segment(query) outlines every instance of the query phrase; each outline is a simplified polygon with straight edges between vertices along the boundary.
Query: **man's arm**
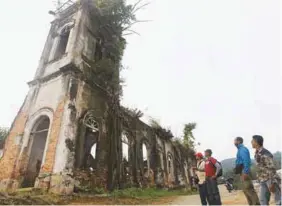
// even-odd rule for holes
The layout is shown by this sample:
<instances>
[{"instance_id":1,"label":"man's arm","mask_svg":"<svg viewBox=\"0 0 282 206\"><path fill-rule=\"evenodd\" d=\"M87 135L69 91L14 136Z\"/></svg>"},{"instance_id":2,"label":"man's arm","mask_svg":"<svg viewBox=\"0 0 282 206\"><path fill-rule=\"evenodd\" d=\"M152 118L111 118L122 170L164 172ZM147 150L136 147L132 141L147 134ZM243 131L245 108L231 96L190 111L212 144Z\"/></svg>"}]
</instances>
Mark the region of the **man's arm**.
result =
<instances>
[{"instance_id":1,"label":"man's arm","mask_svg":"<svg viewBox=\"0 0 282 206\"><path fill-rule=\"evenodd\" d=\"M219 171L221 170L221 166L217 161L214 165L216 168L216 174L214 175L218 176Z\"/></svg>"},{"instance_id":2,"label":"man's arm","mask_svg":"<svg viewBox=\"0 0 282 206\"><path fill-rule=\"evenodd\" d=\"M263 155L262 159L264 167L265 167L266 173L268 173L269 178L271 182L274 182L275 181L276 171L274 161L272 157L267 155Z\"/></svg>"},{"instance_id":3,"label":"man's arm","mask_svg":"<svg viewBox=\"0 0 282 206\"><path fill-rule=\"evenodd\" d=\"M242 159L243 163L243 174L249 174L250 172L250 154L247 148L242 148L240 151L240 155Z\"/></svg>"},{"instance_id":4,"label":"man's arm","mask_svg":"<svg viewBox=\"0 0 282 206\"><path fill-rule=\"evenodd\" d=\"M216 169L215 176L217 176L221 168L221 166L216 159L212 158L210 160L213 165L214 165Z\"/></svg>"}]
</instances>

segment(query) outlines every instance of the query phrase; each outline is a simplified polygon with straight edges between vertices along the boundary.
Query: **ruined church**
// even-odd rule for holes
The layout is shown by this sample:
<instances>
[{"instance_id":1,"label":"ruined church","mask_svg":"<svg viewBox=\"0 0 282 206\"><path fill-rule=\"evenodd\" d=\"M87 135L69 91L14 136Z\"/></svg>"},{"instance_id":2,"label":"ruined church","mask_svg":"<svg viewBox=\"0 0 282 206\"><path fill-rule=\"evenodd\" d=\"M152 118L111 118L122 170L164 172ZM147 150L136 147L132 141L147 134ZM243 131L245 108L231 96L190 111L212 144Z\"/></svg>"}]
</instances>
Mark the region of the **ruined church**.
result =
<instances>
[{"instance_id":1,"label":"ruined church","mask_svg":"<svg viewBox=\"0 0 282 206\"><path fill-rule=\"evenodd\" d=\"M96 18L100 11L95 5L88 0L82 0L78 2L68 1L54 12L50 12L54 17L33 81L28 82L29 91L11 126L8 136L4 142L0 143L1 154L0 165L0 190L16 190L20 188L40 188L54 193L65 194L98 188L109 191L129 187L157 187L162 188L189 187L192 173L191 167L194 163L193 150L187 148L176 142L171 134L164 129L149 126L143 122L130 110L119 105L119 99L113 102L95 81L97 68L91 63L111 55L105 41L108 37L101 38L101 24ZM109 28L103 28L103 35L113 36ZM120 37L115 37L115 41L119 43L124 40ZM119 75L119 71L111 75ZM120 61L113 58L112 61ZM114 108L118 108L118 113Z\"/></svg>"}]
</instances>

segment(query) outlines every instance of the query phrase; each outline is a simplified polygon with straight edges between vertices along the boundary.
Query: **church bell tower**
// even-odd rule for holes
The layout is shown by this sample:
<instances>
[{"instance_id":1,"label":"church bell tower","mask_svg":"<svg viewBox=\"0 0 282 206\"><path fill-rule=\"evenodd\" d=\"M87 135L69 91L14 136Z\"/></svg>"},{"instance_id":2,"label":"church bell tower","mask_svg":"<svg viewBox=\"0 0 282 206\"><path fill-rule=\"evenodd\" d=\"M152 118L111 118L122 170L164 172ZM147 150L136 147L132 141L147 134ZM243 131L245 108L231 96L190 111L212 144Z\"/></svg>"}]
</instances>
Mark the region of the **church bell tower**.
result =
<instances>
[{"instance_id":1,"label":"church bell tower","mask_svg":"<svg viewBox=\"0 0 282 206\"><path fill-rule=\"evenodd\" d=\"M90 170L95 174L96 184L102 187L106 185L107 165L107 138L105 126L106 113L108 106L104 96L90 83L91 69L91 63L101 59L105 52L102 46L102 40L98 38L97 23L91 16L96 9L87 0L82 0L78 2L67 1L54 12L50 12L54 17L33 81L28 82L29 91L20 109L11 126L9 134L5 142L2 158L0 160L0 189L4 190L31 187L42 188L57 193L69 194L73 192L77 181L73 177L77 170L82 171Z\"/></svg>"}]
</instances>

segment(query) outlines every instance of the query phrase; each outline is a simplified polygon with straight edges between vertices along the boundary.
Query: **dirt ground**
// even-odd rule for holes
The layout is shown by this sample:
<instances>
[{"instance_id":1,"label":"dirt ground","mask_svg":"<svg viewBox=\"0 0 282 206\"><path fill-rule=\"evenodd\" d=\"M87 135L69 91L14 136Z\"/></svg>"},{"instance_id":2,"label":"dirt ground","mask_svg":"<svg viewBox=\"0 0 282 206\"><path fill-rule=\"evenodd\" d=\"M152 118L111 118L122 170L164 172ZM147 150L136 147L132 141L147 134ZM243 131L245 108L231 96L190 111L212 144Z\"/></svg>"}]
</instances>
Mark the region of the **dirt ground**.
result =
<instances>
[{"instance_id":1,"label":"dirt ground","mask_svg":"<svg viewBox=\"0 0 282 206\"><path fill-rule=\"evenodd\" d=\"M242 191L236 191L229 193L226 189L224 185L220 185L219 187L223 205L248 205L247 201ZM191 196L185 196L176 198L175 200L170 203L170 204L175 205L201 205L199 195L193 195ZM271 205L275 205L274 202L273 197L271 197L271 201L270 203ZM256 188L257 190L258 193L258 188Z\"/></svg>"},{"instance_id":2,"label":"dirt ground","mask_svg":"<svg viewBox=\"0 0 282 206\"><path fill-rule=\"evenodd\" d=\"M164 197L152 199L147 199L141 200L143 199L124 198L115 198L117 199L111 198L105 198L101 197L89 198L74 200L67 204L70 205L168 205L176 199L179 197L175 197L169 196L171 197Z\"/></svg>"},{"instance_id":3,"label":"dirt ground","mask_svg":"<svg viewBox=\"0 0 282 206\"><path fill-rule=\"evenodd\" d=\"M104 195L96 196L79 196L65 197L65 199L61 197L46 195L26 197L16 197L18 196L8 198L0 193L0 205L5 204L11 204L16 205L21 204L42 204L46 205L50 204L71 205L201 205L199 195L192 195L176 196L177 194L170 194L162 196L150 196L143 197L139 196L135 198L133 197L116 197ZM224 185L220 185L219 187L223 205L247 205L246 199L242 191L236 191L229 193L226 189ZM274 206L274 200L272 195L270 204Z\"/></svg>"}]
</instances>

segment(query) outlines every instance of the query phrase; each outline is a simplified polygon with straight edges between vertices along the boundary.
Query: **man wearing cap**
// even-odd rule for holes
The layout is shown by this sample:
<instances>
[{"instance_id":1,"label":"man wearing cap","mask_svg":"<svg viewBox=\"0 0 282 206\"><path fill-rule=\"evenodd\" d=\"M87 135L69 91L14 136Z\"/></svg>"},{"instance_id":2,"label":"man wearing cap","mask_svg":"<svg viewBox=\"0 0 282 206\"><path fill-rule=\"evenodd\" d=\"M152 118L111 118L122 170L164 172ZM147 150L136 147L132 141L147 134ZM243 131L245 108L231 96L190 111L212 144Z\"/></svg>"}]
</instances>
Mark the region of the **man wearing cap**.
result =
<instances>
[{"instance_id":1,"label":"man wearing cap","mask_svg":"<svg viewBox=\"0 0 282 206\"><path fill-rule=\"evenodd\" d=\"M205 164L205 168L206 184L207 188L208 200L210 205L220 205L222 204L217 182L217 178L222 168L221 167L221 166L216 159L212 157L212 151L211 149L207 149L206 151L205 149L205 158L206 156Z\"/></svg>"},{"instance_id":2,"label":"man wearing cap","mask_svg":"<svg viewBox=\"0 0 282 206\"><path fill-rule=\"evenodd\" d=\"M205 161L202 153L196 153L195 155L197 162L197 167L193 169L196 173L196 177L198 180L199 193L202 205L207 205L208 201L207 200L207 191L205 179Z\"/></svg>"}]
</instances>

